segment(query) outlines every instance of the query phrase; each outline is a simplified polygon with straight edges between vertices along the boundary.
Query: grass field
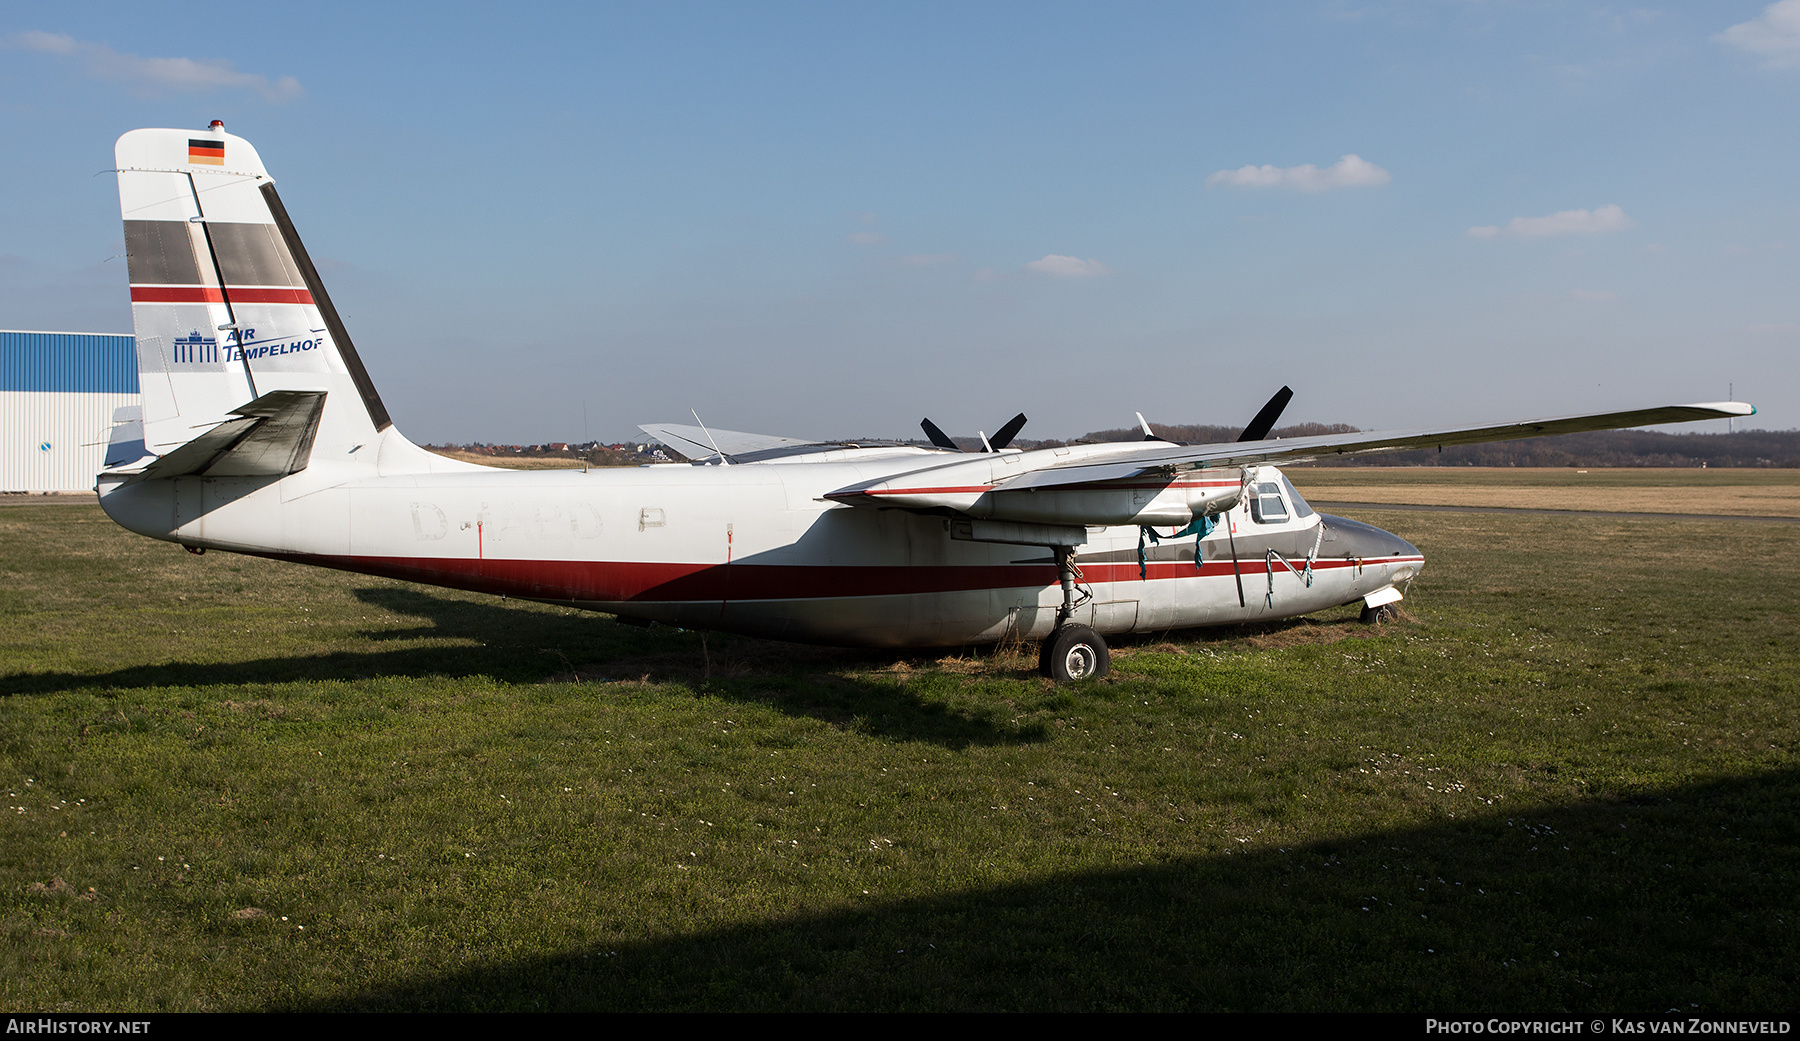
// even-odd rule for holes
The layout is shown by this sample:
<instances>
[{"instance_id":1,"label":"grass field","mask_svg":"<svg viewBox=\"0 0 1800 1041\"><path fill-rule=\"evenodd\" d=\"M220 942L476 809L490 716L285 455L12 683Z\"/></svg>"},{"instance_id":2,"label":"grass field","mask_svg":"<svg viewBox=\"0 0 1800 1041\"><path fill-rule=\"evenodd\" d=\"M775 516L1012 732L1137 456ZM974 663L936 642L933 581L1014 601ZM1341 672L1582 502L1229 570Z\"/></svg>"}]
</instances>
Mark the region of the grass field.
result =
<instances>
[{"instance_id":1,"label":"grass field","mask_svg":"<svg viewBox=\"0 0 1800 1041\"><path fill-rule=\"evenodd\" d=\"M1800 517L1800 471L1788 469L1519 468L1431 467L1285 468L1305 496L1327 501L1601 511Z\"/></svg>"},{"instance_id":2,"label":"grass field","mask_svg":"<svg viewBox=\"0 0 1800 1041\"><path fill-rule=\"evenodd\" d=\"M450 458L483 466L527 470L556 469L584 469L583 460L568 457L542 457L515 455L488 455L433 447L433 453Z\"/></svg>"},{"instance_id":3,"label":"grass field","mask_svg":"<svg viewBox=\"0 0 1800 1041\"><path fill-rule=\"evenodd\" d=\"M818 649L615 624L600 616L173 547L125 534L90 505L0 505L0 649L0 1005L8 1010L403 1009L1335 1009L1744 1013L1788 1009L1800 984L1800 774L1799 525L1485 514L1362 513L1421 546L1429 561L1399 623L1365 629L1348 609L1292 625L1121 640L1109 680L1054 689L1020 652L900 655Z\"/></svg>"}]
</instances>

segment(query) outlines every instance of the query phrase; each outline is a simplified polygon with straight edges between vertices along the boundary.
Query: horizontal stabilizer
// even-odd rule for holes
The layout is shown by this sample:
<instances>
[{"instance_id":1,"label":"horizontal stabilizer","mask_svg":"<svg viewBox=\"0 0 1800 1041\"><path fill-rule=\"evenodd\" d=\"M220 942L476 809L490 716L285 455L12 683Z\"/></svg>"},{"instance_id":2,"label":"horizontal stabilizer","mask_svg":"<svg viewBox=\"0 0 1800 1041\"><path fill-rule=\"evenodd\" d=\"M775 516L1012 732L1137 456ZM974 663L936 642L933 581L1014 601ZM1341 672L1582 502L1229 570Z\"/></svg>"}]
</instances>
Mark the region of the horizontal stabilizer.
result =
<instances>
[{"instance_id":1,"label":"horizontal stabilizer","mask_svg":"<svg viewBox=\"0 0 1800 1041\"><path fill-rule=\"evenodd\" d=\"M232 411L233 417L149 464L131 480L138 481L196 475L217 476L284 476L306 469L322 413L326 391L272 391Z\"/></svg>"}]
</instances>

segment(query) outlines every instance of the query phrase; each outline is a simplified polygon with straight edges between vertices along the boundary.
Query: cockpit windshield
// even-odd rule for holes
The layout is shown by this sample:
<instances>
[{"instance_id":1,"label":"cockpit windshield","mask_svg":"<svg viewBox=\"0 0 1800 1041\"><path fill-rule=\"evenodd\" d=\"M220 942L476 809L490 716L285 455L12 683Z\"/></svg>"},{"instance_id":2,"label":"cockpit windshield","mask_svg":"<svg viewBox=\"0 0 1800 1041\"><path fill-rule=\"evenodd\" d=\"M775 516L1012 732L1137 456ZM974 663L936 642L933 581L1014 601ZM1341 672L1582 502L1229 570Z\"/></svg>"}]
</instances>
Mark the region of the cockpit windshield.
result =
<instances>
[{"instance_id":1,"label":"cockpit windshield","mask_svg":"<svg viewBox=\"0 0 1800 1041\"><path fill-rule=\"evenodd\" d=\"M1292 505L1295 517L1303 519L1314 516L1315 512L1288 479L1284 473L1280 477L1280 482L1286 493L1289 501Z\"/></svg>"}]
</instances>

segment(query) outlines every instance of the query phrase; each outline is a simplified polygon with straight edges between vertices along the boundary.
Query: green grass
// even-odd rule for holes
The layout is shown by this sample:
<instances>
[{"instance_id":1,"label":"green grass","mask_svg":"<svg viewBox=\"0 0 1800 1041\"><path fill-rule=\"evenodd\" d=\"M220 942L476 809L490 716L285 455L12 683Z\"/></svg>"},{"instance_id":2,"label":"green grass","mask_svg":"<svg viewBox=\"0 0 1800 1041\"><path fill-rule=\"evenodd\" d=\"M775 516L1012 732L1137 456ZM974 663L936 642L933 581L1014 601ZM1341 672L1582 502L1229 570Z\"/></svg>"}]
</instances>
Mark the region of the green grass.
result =
<instances>
[{"instance_id":1,"label":"green grass","mask_svg":"<svg viewBox=\"0 0 1800 1041\"><path fill-rule=\"evenodd\" d=\"M1786 1009L1800 981L1797 726L1800 531L1785 525L1457 514L1367 514L1423 547L1429 561L1400 623L1365 630L1344 610L1309 623L1120 640L1111 679L1058 689L1033 676L1027 655L841 652L614 624L603 617L219 554L197 557L117 530L93 506L0 506L0 649L0 1006L9 1010L400 1009L1317 1009L1742 1012Z\"/></svg>"}]
</instances>

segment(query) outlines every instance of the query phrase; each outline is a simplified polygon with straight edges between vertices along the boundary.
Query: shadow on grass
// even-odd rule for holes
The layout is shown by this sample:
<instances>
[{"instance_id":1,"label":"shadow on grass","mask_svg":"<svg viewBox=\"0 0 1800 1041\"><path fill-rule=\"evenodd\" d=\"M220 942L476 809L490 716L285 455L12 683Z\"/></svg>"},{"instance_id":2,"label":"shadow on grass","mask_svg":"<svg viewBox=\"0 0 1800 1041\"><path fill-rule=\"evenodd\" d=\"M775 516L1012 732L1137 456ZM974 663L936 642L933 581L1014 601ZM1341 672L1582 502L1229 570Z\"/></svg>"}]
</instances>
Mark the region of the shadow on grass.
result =
<instances>
[{"instance_id":1,"label":"shadow on grass","mask_svg":"<svg viewBox=\"0 0 1800 1041\"><path fill-rule=\"evenodd\" d=\"M958 1010L1325 1010L1715 1013L1783 1012L1790 1008L1800 972L1799 838L1795 815L1800 772L1789 770L1606 801L1356 836L1289 850L1269 849L888 903L876 901L780 920L637 943L605 943L555 956L508 961L319 1000L297 1010Z\"/></svg>"},{"instance_id":2,"label":"shadow on grass","mask_svg":"<svg viewBox=\"0 0 1800 1041\"><path fill-rule=\"evenodd\" d=\"M365 631L362 638L373 643L430 641L431 645L376 651L348 651L225 662L170 662L92 674L53 672L0 675L0 697L83 691L95 693L167 687L211 687L403 677L488 678L515 683L628 679L649 685L678 684L714 697L769 706L785 713L858 728L880 738L928 741L952 748L1040 741L1045 736L1041 724L1005 726L918 696L902 684L861 679L854 673L891 668L906 659L894 652L816 647L659 627L648 629L618 624L601 615L574 615L517 609L502 602L448 598L409 588L369 587L353 591L367 605L421 620L419 626Z\"/></svg>"}]
</instances>

